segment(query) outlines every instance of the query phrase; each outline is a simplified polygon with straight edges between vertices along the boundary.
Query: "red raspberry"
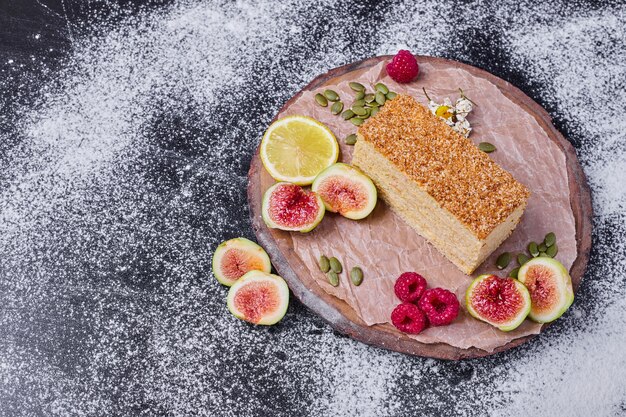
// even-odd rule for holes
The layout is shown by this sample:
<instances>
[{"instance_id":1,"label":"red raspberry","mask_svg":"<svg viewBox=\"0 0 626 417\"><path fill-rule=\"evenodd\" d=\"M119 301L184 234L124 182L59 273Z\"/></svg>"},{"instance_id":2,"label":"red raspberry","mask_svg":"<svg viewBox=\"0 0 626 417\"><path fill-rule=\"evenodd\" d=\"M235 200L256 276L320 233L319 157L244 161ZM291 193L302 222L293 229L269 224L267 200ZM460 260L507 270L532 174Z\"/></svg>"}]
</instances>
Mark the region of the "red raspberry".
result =
<instances>
[{"instance_id":1,"label":"red raspberry","mask_svg":"<svg viewBox=\"0 0 626 417\"><path fill-rule=\"evenodd\" d=\"M395 308L391 314L391 321L396 328L405 333L412 334L418 334L426 328L427 324L427 320L424 314L416 305L408 303L402 303Z\"/></svg>"},{"instance_id":2,"label":"red raspberry","mask_svg":"<svg viewBox=\"0 0 626 417\"><path fill-rule=\"evenodd\" d=\"M400 50L393 59L386 67L387 72L392 79L399 83L407 83L413 81L418 76L419 68L417 61L413 54L407 50Z\"/></svg>"},{"instance_id":3,"label":"red raspberry","mask_svg":"<svg viewBox=\"0 0 626 417\"><path fill-rule=\"evenodd\" d=\"M394 288L395 293L400 300L404 302L410 302L412 303L418 301L424 292L427 286L426 280L420 275L414 272L405 272L397 279Z\"/></svg>"},{"instance_id":4,"label":"red raspberry","mask_svg":"<svg viewBox=\"0 0 626 417\"><path fill-rule=\"evenodd\" d=\"M438 326L450 324L457 316L459 312L459 303L454 293L442 288L433 288L425 291L418 303L419 308L425 313L429 321L432 326Z\"/></svg>"}]
</instances>

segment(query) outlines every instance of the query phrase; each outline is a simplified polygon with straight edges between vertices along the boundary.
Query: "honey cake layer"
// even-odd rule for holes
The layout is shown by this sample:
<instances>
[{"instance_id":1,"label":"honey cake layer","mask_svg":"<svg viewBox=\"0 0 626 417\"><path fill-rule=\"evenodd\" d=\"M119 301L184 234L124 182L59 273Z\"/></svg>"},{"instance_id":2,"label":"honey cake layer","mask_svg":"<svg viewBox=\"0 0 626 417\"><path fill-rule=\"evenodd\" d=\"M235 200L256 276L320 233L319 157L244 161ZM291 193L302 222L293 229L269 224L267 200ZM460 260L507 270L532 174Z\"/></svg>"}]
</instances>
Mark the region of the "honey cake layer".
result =
<instances>
[{"instance_id":1,"label":"honey cake layer","mask_svg":"<svg viewBox=\"0 0 626 417\"><path fill-rule=\"evenodd\" d=\"M527 188L516 180L511 174L499 166L486 154L478 149L472 141L457 133L409 95L398 95L395 99L388 101L377 115L371 118L359 128L359 138L368 142L397 168L435 199L444 208L457 218L480 239L484 239L518 207L525 204L530 194Z\"/></svg>"}]
</instances>

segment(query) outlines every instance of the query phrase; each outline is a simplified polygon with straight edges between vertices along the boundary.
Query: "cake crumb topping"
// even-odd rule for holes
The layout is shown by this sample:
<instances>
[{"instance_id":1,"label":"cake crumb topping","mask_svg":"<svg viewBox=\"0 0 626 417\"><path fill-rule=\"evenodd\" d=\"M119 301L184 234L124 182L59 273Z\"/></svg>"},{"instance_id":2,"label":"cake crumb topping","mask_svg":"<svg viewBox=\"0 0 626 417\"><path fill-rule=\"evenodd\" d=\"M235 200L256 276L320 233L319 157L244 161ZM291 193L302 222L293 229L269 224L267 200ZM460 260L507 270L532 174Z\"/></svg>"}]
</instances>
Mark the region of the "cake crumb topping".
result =
<instances>
[{"instance_id":1,"label":"cake crumb topping","mask_svg":"<svg viewBox=\"0 0 626 417\"><path fill-rule=\"evenodd\" d=\"M529 190L509 173L498 165L486 154L478 149L472 141L453 130L410 96L400 95L389 101L376 116L371 118L359 128L360 139L372 144L374 148L393 163L397 168L424 189L443 207L456 217L480 238L484 239L518 207L525 204L530 194Z\"/></svg>"}]
</instances>

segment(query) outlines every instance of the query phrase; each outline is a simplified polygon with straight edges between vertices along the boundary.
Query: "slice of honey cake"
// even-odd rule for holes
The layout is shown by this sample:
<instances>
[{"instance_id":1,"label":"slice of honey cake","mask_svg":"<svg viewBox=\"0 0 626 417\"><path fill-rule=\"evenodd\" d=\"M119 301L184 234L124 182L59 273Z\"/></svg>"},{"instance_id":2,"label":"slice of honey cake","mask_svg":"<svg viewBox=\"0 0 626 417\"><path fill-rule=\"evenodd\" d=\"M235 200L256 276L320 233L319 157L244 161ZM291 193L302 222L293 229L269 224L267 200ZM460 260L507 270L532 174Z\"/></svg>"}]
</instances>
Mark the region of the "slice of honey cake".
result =
<instances>
[{"instance_id":1,"label":"slice of honey cake","mask_svg":"<svg viewBox=\"0 0 626 417\"><path fill-rule=\"evenodd\" d=\"M359 128L352 163L364 171L375 183L384 201L412 227L440 251L464 273L471 274L512 232L522 216L530 194L527 188L497 164L468 139L453 130L410 96L398 95L395 99L388 101L377 115L371 118Z\"/></svg>"}]
</instances>

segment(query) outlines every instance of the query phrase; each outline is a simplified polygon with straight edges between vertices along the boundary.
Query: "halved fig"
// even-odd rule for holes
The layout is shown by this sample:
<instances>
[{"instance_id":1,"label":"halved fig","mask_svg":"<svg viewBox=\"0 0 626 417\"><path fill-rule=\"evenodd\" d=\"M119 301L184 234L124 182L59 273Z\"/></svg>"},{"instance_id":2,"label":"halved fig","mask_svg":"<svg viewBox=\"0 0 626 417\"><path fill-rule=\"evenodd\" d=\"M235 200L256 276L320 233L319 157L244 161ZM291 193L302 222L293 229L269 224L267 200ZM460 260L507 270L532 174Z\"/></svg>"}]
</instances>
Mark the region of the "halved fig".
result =
<instances>
[{"instance_id":1,"label":"halved fig","mask_svg":"<svg viewBox=\"0 0 626 417\"><path fill-rule=\"evenodd\" d=\"M531 301L529 293L525 286L517 280L512 278L501 278L495 275L481 275L472 282L466 292L466 306L469 313L476 318L492 325L503 331L511 331L518 327L529 314L531 307Z\"/></svg>"},{"instance_id":2,"label":"halved fig","mask_svg":"<svg viewBox=\"0 0 626 417\"><path fill-rule=\"evenodd\" d=\"M548 257L537 257L529 261L522 266L518 273L518 278L527 288L531 297L532 305L529 316L534 321L541 323L546 323L554 321L558 318L570 307L574 300L574 296L571 279L567 270L559 261Z\"/></svg>"},{"instance_id":3,"label":"halved fig","mask_svg":"<svg viewBox=\"0 0 626 417\"><path fill-rule=\"evenodd\" d=\"M240 237L228 240L220 244L216 249L213 256L212 263L213 273L218 281L224 285L231 286L242 276L246 273L252 270L259 270L267 273L271 273L271 262L265 250L255 243L245 238Z\"/></svg>"},{"instance_id":4,"label":"halved fig","mask_svg":"<svg viewBox=\"0 0 626 417\"><path fill-rule=\"evenodd\" d=\"M284 182L280 182L275 184L266 191L264 195L262 207L262 214L264 221L268 227L289 231L293 231L308 232L314 229L321 221L325 212L324 204L321 198L314 192L305 190L300 186L290 183Z\"/></svg>"},{"instance_id":5,"label":"halved fig","mask_svg":"<svg viewBox=\"0 0 626 417\"><path fill-rule=\"evenodd\" d=\"M312 190L320 195L327 210L332 212L336 212L347 218L358 220L364 218L370 214L376 206L377 200L377 190L370 178L363 174L359 169L343 163L336 163L323 171L316 177L312 185Z\"/></svg>"},{"instance_id":6,"label":"halved fig","mask_svg":"<svg viewBox=\"0 0 626 417\"><path fill-rule=\"evenodd\" d=\"M289 302L289 289L284 279L279 276L259 271L250 271L233 284L229 291L227 299L227 305L230 311L235 317L248 322L261 325L272 325L281 320L286 313Z\"/></svg>"}]
</instances>

